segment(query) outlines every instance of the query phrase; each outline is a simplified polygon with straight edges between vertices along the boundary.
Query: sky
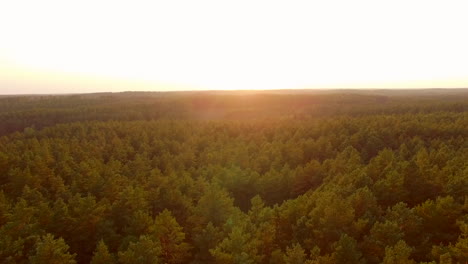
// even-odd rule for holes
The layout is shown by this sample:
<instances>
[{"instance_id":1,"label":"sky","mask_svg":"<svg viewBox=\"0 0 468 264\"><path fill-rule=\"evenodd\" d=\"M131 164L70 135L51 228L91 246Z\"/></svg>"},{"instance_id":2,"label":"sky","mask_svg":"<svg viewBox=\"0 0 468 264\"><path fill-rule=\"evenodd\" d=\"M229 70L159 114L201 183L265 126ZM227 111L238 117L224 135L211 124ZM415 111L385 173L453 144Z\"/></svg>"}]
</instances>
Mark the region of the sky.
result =
<instances>
[{"instance_id":1,"label":"sky","mask_svg":"<svg viewBox=\"0 0 468 264\"><path fill-rule=\"evenodd\" d=\"M468 1L432 0L353 1L313 0L306 1L206 0L189 1L87 0L74 1L62 0L0 1L0 94L112 92L135 90L200 90L334 88L451 88L468 87Z\"/></svg>"}]
</instances>

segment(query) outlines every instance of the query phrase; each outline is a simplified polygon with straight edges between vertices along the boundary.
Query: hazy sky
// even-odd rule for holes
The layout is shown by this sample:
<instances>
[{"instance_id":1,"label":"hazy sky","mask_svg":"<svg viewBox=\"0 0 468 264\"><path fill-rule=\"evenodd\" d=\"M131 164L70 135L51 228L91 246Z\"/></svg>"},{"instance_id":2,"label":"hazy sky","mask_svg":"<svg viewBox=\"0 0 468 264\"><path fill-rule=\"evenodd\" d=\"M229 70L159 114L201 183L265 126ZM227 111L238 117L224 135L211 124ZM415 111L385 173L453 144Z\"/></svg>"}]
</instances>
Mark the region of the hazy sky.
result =
<instances>
[{"instance_id":1,"label":"hazy sky","mask_svg":"<svg viewBox=\"0 0 468 264\"><path fill-rule=\"evenodd\" d=\"M0 0L0 94L23 93L91 92L98 91L200 89L248 89L368 87L386 88L468 87L468 1L430 0L310 1L257 1L253 0L215 1L154 1L44 0L38 1Z\"/></svg>"}]
</instances>

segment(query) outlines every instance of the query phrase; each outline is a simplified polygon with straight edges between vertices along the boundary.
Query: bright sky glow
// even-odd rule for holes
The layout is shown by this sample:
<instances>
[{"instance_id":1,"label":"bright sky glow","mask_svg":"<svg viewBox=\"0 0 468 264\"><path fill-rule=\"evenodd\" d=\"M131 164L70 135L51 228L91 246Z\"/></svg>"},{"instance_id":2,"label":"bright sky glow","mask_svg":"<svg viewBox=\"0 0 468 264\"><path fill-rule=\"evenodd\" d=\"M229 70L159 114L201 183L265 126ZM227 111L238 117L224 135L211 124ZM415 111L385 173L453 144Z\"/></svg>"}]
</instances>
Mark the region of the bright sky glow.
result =
<instances>
[{"instance_id":1,"label":"bright sky glow","mask_svg":"<svg viewBox=\"0 0 468 264\"><path fill-rule=\"evenodd\" d=\"M40 0L0 1L0 94L23 93L56 93L138 90L235 89L324 88L401 88L468 87L468 1L395 0L343 1L324 0L320 1L262 1L248 0L224 1L220 0L160 1Z\"/></svg>"}]
</instances>

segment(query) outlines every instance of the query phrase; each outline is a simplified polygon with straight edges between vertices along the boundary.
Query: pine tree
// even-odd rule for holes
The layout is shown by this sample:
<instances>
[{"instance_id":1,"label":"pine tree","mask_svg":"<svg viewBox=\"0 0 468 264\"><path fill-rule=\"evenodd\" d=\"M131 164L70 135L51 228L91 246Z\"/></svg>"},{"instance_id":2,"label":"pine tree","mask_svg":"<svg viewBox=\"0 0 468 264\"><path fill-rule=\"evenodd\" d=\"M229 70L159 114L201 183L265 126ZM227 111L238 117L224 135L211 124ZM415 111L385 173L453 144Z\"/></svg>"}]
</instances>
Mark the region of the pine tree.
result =
<instances>
[{"instance_id":1,"label":"pine tree","mask_svg":"<svg viewBox=\"0 0 468 264\"><path fill-rule=\"evenodd\" d=\"M340 240L336 242L334 246L335 250L332 256L337 264L358 264L363 263L363 260L361 259L362 255L357 248L357 242L351 237L346 234L341 236Z\"/></svg>"},{"instance_id":2,"label":"pine tree","mask_svg":"<svg viewBox=\"0 0 468 264\"><path fill-rule=\"evenodd\" d=\"M90 263L93 264L112 264L116 263L115 257L110 253L109 252L107 247L103 240L101 240L98 244L95 251Z\"/></svg>"},{"instance_id":3,"label":"pine tree","mask_svg":"<svg viewBox=\"0 0 468 264\"><path fill-rule=\"evenodd\" d=\"M127 249L118 253L118 260L120 264L131 264L135 263L144 264L152 264L165 263L160 260L159 256L161 255L161 247L159 243L152 240L147 236L141 236L138 241L130 243Z\"/></svg>"},{"instance_id":4,"label":"pine tree","mask_svg":"<svg viewBox=\"0 0 468 264\"><path fill-rule=\"evenodd\" d=\"M304 250L301 246L300 244L296 243L291 247L287 247L286 252L284 256L284 260L285 264L304 264L306 260L306 255Z\"/></svg>"},{"instance_id":5,"label":"pine tree","mask_svg":"<svg viewBox=\"0 0 468 264\"><path fill-rule=\"evenodd\" d=\"M194 236L193 241L193 245L197 250L194 255L195 260L199 262L196 263L213 263L213 257L210 253L210 249L214 249L222 240L224 235L220 228L214 226L210 221L206 226L200 233Z\"/></svg>"},{"instance_id":6,"label":"pine tree","mask_svg":"<svg viewBox=\"0 0 468 264\"><path fill-rule=\"evenodd\" d=\"M189 256L189 246L185 241L185 234L182 227L178 224L176 220L172 215L170 211L164 209L155 219L155 235L159 240L162 252L161 253L161 260L165 263L171 264L184 263Z\"/></svg>"},{"instance_id":7,"label":"pine tree","mask_svg":"<svg viewBox=\"0 0 468 264\"><path fill-rule=\"evenodd\" d=\"M36 253L29 258L31 264L75 264L76 262L74 259L74 253L73 255L68 252L69 247L62 238L56 240L51 234L47 234L39 239L36 245L35 252Z\"/></svg>"},{"instance_id":8,"label":"pine tree","mask_svg":"<svg viewBox=\"0 0 468 264\"><path fill-rule=\"evenodd\" d=\"M410 259L409 258L412 252L412 248L411 248L402 240L400 240L393 246L386 247L385 252L385 256L383 260L383 264L414 264L415 262L414 260Z\"/></svg>"},{"instance_id":9,"label":"pine tree","mask_svg":"<svg viewBox=\"0 0 468 264\"><path fill-rule=\"evenodd\" d=\"M242 230L239 226L235 226L232 231L229 235L229 237L224 239L215 249L209 250L215 259L215 263L236 264L248 264L261 263L262 257L257 254L257 241L253 240L251 236L247 233Z\"/></svg>"}]
</instances>

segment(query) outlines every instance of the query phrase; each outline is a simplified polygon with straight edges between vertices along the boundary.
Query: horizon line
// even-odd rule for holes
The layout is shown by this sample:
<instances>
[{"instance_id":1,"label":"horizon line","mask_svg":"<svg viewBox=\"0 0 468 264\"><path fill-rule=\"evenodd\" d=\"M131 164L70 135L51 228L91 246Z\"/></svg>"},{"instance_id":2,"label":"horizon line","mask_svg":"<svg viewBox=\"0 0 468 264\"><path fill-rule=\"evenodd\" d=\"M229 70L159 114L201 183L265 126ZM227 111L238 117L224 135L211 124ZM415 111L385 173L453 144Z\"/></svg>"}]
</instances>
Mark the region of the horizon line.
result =
<instances>
[{"instance_id":1,"label":"horizon line","mask_svg":"<svg viewBox=\"0 0 468 264\"><path fill-rule=\"evenodd\" d=\"M263 92L286 91L355 91L377 91L392 90L396 91L427 90L461 90L468 89L468 87L421 87L411 88L406 88L291 88L269 89L214 89L170 90L155 90L151 91L139 90L111 91L82 92L70 93L63 92L53 93L5 93L7 94L0 93L0 96L35 96L60 95L64 96L71 95L81 95L104 94L136 93L175 93L198 92Z\"/></svg>"}]
</instances>

